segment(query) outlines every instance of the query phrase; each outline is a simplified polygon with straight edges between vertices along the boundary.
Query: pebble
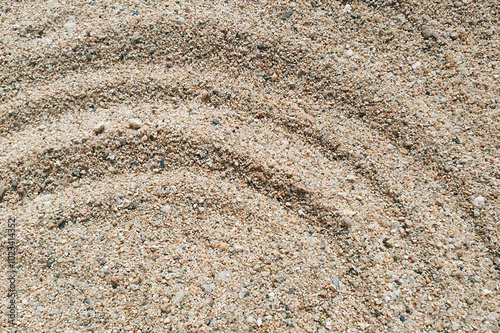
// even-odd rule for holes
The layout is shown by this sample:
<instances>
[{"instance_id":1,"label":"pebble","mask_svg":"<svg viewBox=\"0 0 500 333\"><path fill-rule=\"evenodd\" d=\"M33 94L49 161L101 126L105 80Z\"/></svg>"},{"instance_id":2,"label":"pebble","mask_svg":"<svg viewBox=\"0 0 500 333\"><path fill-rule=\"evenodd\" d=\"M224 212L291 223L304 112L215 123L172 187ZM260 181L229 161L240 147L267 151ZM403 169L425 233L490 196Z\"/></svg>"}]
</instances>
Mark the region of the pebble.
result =
<instances>
[{"instance_id":1,"label":"pebble","mask_svg":"<svg viewBox=\"0 0 500 333\"><path fill-rule=\"evenodd\" d=\"M304 118L308 120L311 124L315 124L316 122L315 116L314 118L312 115L308 114L304 114Z\"/></svg>"},{"instance_id":2,"label":"pebble","mask_svg":"<svg viewBox=\"0 0 500 333\"><path fill-rule=\"evenodd\" d=\"M439 35L436 31L425 25L422 28L422 37L423 35L424 39L428 39L432 37L437 39L439 36Z\"/></svg>"},{"instance_id":3,"label":"pebble","mask_svg":"<svg viewBox=\"0 0 500 333\"><path fill-rule=\"evenodd\" d=\"M474 198L474 206L479 207L484 206L485 202L485 197L481 196Z\"/></svg>"},{"instance_id":4,"label":"pebble","mask_svg":"<svg viewBox=\"0 0 500 333\"><path fill-rule=\"evenodd\" d=\"M347 175L346 178L348 181L354 182L357 178L355 175Z\"/></svg>"},{"instance_id":5,"label":"pebble","mask_svg":"<svg viewBox=\"0 0 500 333\"><path fill-rule=\"evenodd\" d=\"M184 290L181 290L177 292L175 296L172 300L172 305L176 305L181 303L185 295L185 294Z\"/></svg>"},{"instance_id":6,"label":"pebble","mask_svg":"<svg viewBox=\"0 0 500 333\"><path fill-rule=\"evenodd\" d=\"M166 313L170 312L170 308L167 304L164 304L160 305L160 308L161 312Z\"/></svg>"},{"instance_id":7,"label":"pebble","mask_svg":"<svg viewBox=\"0 0 500 333\"><path fill-rule=\"evenodd\" d=\"M140 33L138 32L134 32L134 34L130 37L130 41L133 43L137 43L142 37Z\"/></svg>"},{"instance_id":8,"label":"pebble","mask_svg":"<svg viewBox=\"0 0 500 333\"><path fill-rule=\"evenodd\" d=\"M210 95L208 91L207 90L203 90L201 96L203 101L207 101L210 97Z\"/></svg>"},{"instance_id":9,"label":"pebble","mask_svg":"<svg viewBox=\"0 0 500 333\"><path fill-rule=\"evenodd\" d=\"M69 21L64 24L64 28L67 30L69 30L73 29L76 25L76 20L74 16L70 16L69 19Z\"/></svg>"},{"instance_id":10,"label":"pebble","mask_svg":"<svg viewBox=\"0 0 500 333\"><path fill-rule=\"evenodd\" d=\"M254 317L252 316L248 316L247 318L247 322L250 324L254 324L256 321Z\"/></svg>"},{"instance_id":11,"label":"pebble","mask_svg":"<svg viewBox=\"0 0 500 333\"><path fill-rule=\"evenodd\" d=\"M215 286L214 282L209 284L203 284L201 288L202 288L202 289L205 293L209 294L214 290Z\"/></svg>"},{"instance_id":12,"label":"pebble","mask_svg":"<svg viewBox=\"0 0 500 333\"><path fill-rule=\"evenodd\" d=\"M347 229L351 229L353 225L353 220L350 218L346 216L343 216L341 220L342 220L342 225Z\"/></svg>"},{"instance_id":13,"label":"pebble","mask_svg":"<svg viewBox=\"0 0 500 333\"><path fill-rule=\"evenodd\" d=\"M422 62L419 61L415 62L415 63L411 65L413 69L414 70L416 71L420 69L421 67L421 63Z\"/></svg>"},{"instance_id":14,"label":"pebble","mask_svg":"<svg viewBox=\"0 0 500 333\"><path fill-rule=\"evenodd\" d=\"M128 122L129 126L134 129L140 129L142 126L142 122L140 120L136 119L129 119Z\"/></svg>"},{"instance_id":15,"label":"pebble","mask_svg":"<svg viewBox=\"0 0 500 333\"><path fill-rule=\"evenodd\" d=\"M101 122L97 124L94 128L94 132L97 134L101 133L105 130L105 126L106 126L105 122Z\"/></svg>"}]
</instances>

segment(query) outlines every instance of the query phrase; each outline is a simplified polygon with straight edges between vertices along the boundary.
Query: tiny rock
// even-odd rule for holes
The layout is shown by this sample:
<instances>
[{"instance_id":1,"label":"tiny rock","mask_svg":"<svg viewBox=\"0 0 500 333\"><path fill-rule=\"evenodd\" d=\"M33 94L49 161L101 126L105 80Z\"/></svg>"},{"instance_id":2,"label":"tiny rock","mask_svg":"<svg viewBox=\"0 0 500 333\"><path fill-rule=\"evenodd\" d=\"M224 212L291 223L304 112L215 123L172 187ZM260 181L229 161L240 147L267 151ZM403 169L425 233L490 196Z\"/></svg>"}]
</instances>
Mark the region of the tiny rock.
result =
<instances>
[{"instance_id":1,"label":"tiny rock","mask_svg":"<svg viewBox=\"0 0 500 333\"><path fill-rule=\"evenodd\" d=\"M428 39L432 37L437 39L439 36L439 35L436 31L425 25L422 28L422 37L423 35L424 39Z\"/></svg>"},{"instance_id":2,"label":"tiny rock","mask_svg":"<svg viewBox=\"0 0 500 333\"><path fill-rule=\"evenodd\" d=\"M304 118L308 120L311 124L315 124L316 122L316 120L312 115L308 114L304 114Z\"/></svg>"},{"instance_id":3,"label":"tiny rock","mask_svg":"<svg viewBox=\"0 0 500 333\"><path fill-rule=\"evenodd\" d=\"M104 131L106 124L103 122L101 122L97 124L94 128L94 132L97 134L102 133Z\"/></svg>"},{"instance_id":4,"label":"tiny rock","mask_svg":"<svg viewBox=\"0 0 500 333\"><path fill-rule=\"evenodd\" d=\"M130 41L133 43L137 43L142 37L139 32L134 32L134 34L130 37Z\"/></svg>"},{"instance_id":5,"label":"tiny rock","mask_svg":"<svg viewBox=\"0 0 500 333\"><path fill-rule=\"evenodd\" d=\"M140 129L142 126L142 122L140 120L136 119L129 119L128 122L129 126L134 129Z\"/></svg>"},{"instance_id":6,"label":"tiny rock","mask_svg":"<svg viewBox=\"0 0 500 333\"><path fill-rule=\"evenodd\" d=\"M341 220L342 222L342 224L345 228L350 229L352 228L353 224L353 220L350 218L346 216L343 216Z\"/></svg>"},{"instance_id":7,"label":"tiny rock","mask_svg":"<svg viewBox=\"0 0 500 333\"><path fill-rule=\"evenodd\" d=\"M182 290L181 290L177 292L175 296L172 300L172 305L176 305L181 303L185 295L185 292Z\"/></svg>"},{"instance_id":8,"label":"tiny rock","mask_svg":"<svg viewBox=\"0 0 500 333\"><path fill-rule=\"evenodd\" d=\"M203 90L201 96L203 101L207 101L210 97L210 95L208 91L207 90Z\"/></svg>"},{"instance_id":9,"label":"tiny rock","mask_svg":"<svg viewBox=\"0 0 500 333\"><path fill-rule=\"evenodd\" d=\"M73 29L76 25L76 20L74 16L70 16L69 19L69 21L64 24L64 28L67 30L69 30Z\"/></svg>"},{"instance_id":10,"label":"tiny rock","mask_svg":"<svg viewBox=\"0 0 500 333\"><path fill-rule=\"evenodd\" d=\"M483 206L485 203L485 197L481 196L474 198L474 206L479 207Z\"/></svg>"},{"instance_id":11,"label":"tiny rock","mask_svg":"<svg viewBox=\"0 0 500 333\"><path fill-rule=\"evenodd\" d=\"M347 175L346 178L348 181L354 182L357 178L356 176L352 175Z\"/></svg>"},{"instance_id":12,"label":"tiny rock","mask_svg":"<svg viewBox=\"0 0 500 333\"><path fill-rule=\"evenodd\" d=\"M161 312L166 313L170 312L170 308L167 304L164 304L160 305L160 308Z\"/></svg>"}]
</instances>

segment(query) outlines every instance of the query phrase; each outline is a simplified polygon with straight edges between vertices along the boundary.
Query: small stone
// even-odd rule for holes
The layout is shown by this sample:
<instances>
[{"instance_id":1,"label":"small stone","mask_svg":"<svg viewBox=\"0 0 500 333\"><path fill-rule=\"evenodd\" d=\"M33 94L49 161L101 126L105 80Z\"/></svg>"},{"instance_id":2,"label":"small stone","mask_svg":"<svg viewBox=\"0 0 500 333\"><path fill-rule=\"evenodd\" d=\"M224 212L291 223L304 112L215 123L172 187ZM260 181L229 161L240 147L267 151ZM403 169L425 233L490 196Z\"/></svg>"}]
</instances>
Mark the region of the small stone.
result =
<instances>
[{"instance_id":1,"label":"small stone","mask_svg":"<svg viewBox=\"0 0 500 333\"><path fill-rule=\"evenodd\" d=\"M170 306L169 308L168 304L162 304L161 306L160 304L160 308L161 312L166 313L170 312Z\"/></svg>"},{"instance_id":2,"label":"small stone","mask_svg":"<svg viewBox=\"0 0 500 333\"><path fill-rule=\"evenodd\" d=\"M129 127L133 128L134 129L140 129L142 126L142 122L140 120L136 119L129 119L128 121Z\"/></svg>"},{"instance_id":3,"label":"small stone","mask_svg":"<svg viewBox=\"0 0 500 333\"><path fill-rule=\"evenodd\" d=\"M214 125L218 125L220 123L218 119L213 119L212 122Z\"/></svg>"},{"instance_id":4,"label":"small stone","mask_svg":"<svg viewBox=\"0 0 500 333\"><path fill-rule=\"evenodd\" d=\"M134 34L130 37L130 41L133 43L137 43L142 37L140 33L138 32L134 32Z\"/></svg>"},{"instance_id":5,"label":"small stone","mask_svg":"<svg viewBox=\"0 0 500 333\"><path fill-rule=\"evenodd\" d=\"M474 206L479 207L480 207L484 206L485 202L485 197L481 196L477 197L476 197L473 202L474 202Z\"/></svg>"},{"instance_id":6,"label":"small stone","mask_svg":"<svg viewBox=\"0 0 500 333\"><path fill-rule=\"evenodd\" d=\"M179 16L178 21L180 24L184 24L185 22L185 18L184 17L180 17Z\"/></svg>"},{"instance_id":7,"label":"small stone","mask_svg":"<svg viewBox=\"0 0 500 333\"><path fill-rule=\"evenodd\" d=\"M144 135L142 138L142 140L144 143L148 141L149 139L147 135Z\"/></svg>"},{"instance_id":8,"label":"small stone","mask_svg":"<svg viewBox=\"0 0 500 333\"><path fill-rule=\"evenodd\" d=\"M332 281L336 288L339 289L340 287L340 281L338 277L336 276L335 275L332 279Z\"/></svg>"},{"instance_id":9,"label":"small stone","mask_svg":"<svg viewBox=\"0 0 500 333\"><path fill-rule=\"evenodd\" d=\"M263 319L259 318L257 320L257 325L259 328L262 324L262 320Z\"/></svg>"},{"instance_id":10,"label":"small stone","mask_svg":"<svg viewBox=\"0 0 500 333\"><path fill-rule=\"evenodd\" d=\"M421 67L421 62L418 61L416 62L415 63L411 65L413 69L414 70L416 71L420 69Z\"/></svg>"},{"instance_id":11,"label":"small stone","mask_svg":"<svg viewBox=\"0 0 500 333\"><path fill-rule=\"evenodd\" d=\"M455 271L451 274L454 276L460 279L465 277L466 275L463 271L458 269L458 270Z\"/></svg>"},{"instance_id":12,"label":"small stone","mask_svg":"<svg viewBox=\"0 0 500 333\"><path fill-rule=\"evenodd\" d=\"M208 91L207 90L203 90L201 96L203 101L207 101L210 97L210 95Z\"/></svg>"},{"instance_id":13,"label":"small stone","mask_svg":"<svg viewBox=\"0 0 500 333\"><path fill-rule=\"evenodd\" d=\"M176 305L181 303L185 295L185 294L184 290L179 290L181 291L178 291L172 301L172 305Z\"/></svg>"},{"instance_id":14,"label":"small stone","mask_svg":"<svg viewBox=\"0 0 500 333\"><path fill-rule=\"evenodd\" d=\"M406 320L406 319L403 315L399 315L401 316L399 317L401 322L405 322Z\"/></svg>"},{"instance_id":15,"label":"small stone","mask_svg":"<svg viewBox=\"0 0 500 333\"><path fill-rule=\"evenodd\" d=\"M234 245L233 250L233 252L237 253L238 252L242 252L244 251L244 247L240 245Z\"/></svg>"},{"instance_id":16,"label":"small stone","mask_svg":"<svg viewBox=\"0 0 500 333\"><path fill-rule=\"evenodd\" d=\"M344 216L341 218L342 224L348 230L352 228L353 224L353 220L350 218L346 216Z\"/></svg>"},{"instance_id":17,"label":"small stone","mask_svg":"<svg viewBox=\"0 0 500 333\"><path fill-rule=\"evenodd\" d=\"M139 289L139 286L136 284L132 284L131 287L131 289L135 291Z\"/></svg>"},{"instance_id":18,"label":"small stone","mask_svg":"<svg viewBox=\"0 0 500 333\"><path fill-rule=\"evenodd\" d=\"M209 283L211 284L203 284L201 287L204 292L208 294L210 294L215 288L215 284L213 283Z\"/></svg>"},{"instance_id":19,"label":"small stone","mask_svg":"<svg viewBox=\"0 0 500 333\"><path fill-rule=\"evenodd\" d=\"M407 306L406 305L405 311L406 313L411 314L411 311L409 307Z\"/></svg>"},{"instance_id":20,"label":"small stone","mask_svg":"<svg viewBox=\"0 0 500 333\"><path fill-rule=\"evenodd\" d=\"M432 37L437 39L439 36L439 35L436 31L425 25L422 28L422 37L423 35L424 39L428 39Z\"/></svg>"},{"instance_id":21,"label":"small stone","mask_svg":"<svg viewBox=\"0 0 500 333\"><path fill-rule=\"evenodd\" d=\"M73 29L76 25L76 20L74 16L70 16L69 19L69 21L64 24L64 28L67 30L69 30Z\"/></svg>"},{"instance_id":22,"label":"small stone","mask_svg":"<svg viewBox=\"0 0 500 333\"><path fill-rule=\"evenodd\" d=\"M105 126L106 126L105 122L101 122L97 124L94 128L94 132L97 134L101 133L105 130Z\"/></svg>"},{"instance_id":23,"label":"small stone","mask_svg":"<svg viewBox=\"0 0 500 333\"><path fill-rule=\"evenodd\" d=\"M346 178L348 181L354 182L357 178L355 175L347 175Z\"/></svg>"},{"instance_id":24,"label":"small stone","mask_svg":"<svg viewBox=\"0 0 500 333\"><path fill-rule=\"evenodd\" d=\"M252 316L248 316L247 318L247 322L250 324L254 324L256 321L254 317Z\"/></svg>"},{"instance_id":25,"label":"small stone","mask_svg":"<svg viewBox=\"0 0 500 333\"><path fill-rule=\"evenodd\" d=\"M304 118L308 120L311 124L315 124L316 122L316 120L312 115L308 114L304 114Z\"/></svg>"}]
</instances>

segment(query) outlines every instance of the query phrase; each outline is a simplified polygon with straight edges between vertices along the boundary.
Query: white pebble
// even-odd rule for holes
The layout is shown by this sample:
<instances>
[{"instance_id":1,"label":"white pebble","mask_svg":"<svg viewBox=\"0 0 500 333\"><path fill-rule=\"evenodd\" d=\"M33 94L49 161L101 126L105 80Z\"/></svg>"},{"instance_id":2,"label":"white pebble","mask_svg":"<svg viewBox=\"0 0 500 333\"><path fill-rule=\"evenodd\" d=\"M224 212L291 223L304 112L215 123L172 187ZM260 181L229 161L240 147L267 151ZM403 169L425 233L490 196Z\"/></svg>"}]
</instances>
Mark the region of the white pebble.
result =
<instances>
[{"instance_id":1,"label":"white pebble","mask_svg":"<svg viewBox=\"0 0 500 333\"><path fill-rule=\"evenodd\" d=\"M412 64L413 71L414 69L415 71L420 69L421 65L421 62L417 61L416 63Z\"/></svg>"},{"instance_id":2,"label":"white pebble","mask_svg":"<svg viewBox=\"0 0 500 333\"><path fill-rule=\"evenodd\" d=\"M104 130L106 125L105 122L101 122L99 123L94 127L94 131L97 133L102 133Z\"/></svg>"},{"instance_id":3,"label":"white pebble","mask_svg":"<svg viewBox=\"0 0 500 333\"><path fill-rule=\"evenodd\" d=\"M178 291L172 301L172 305L176 305L182 302L183 299L185 295L185 292L183 290L179 290L181 291Z\"/></svg>"},{"instance_id":4,"label":"white pebble","mask_svg":"<svg viewBox=\"0 0 500 333\"><path fill-rule=\"evenodd\" d=\"M69 30L73 29L76 25L76 20L74 16L70 16L69 19L69 21L64 24L64 28L67 30Z\"/></svg>"},{"instance_id":5,"label":"white pebble","mask_svg":"<svg viewBox=\"0 0 500 333\"><path fill-rule=\"evenodd\" d=\"M133 43L135 43L142 37L140 33L138 32L134 32L134 34L130 37L130 41Z\"/></svg>"},{"instance_id":6,"label":"white pebble","mask_svg":"<svg viewBox=\"0 0 500 333\"><path fill-rule=\"evenodd\" d=\"M140 129L142 126L142 122L140 120L136 119L129 119L128 122L129 126L134 129Z\"/></svg>"},{"instance_id":7,"label":"white pebble","mask_svg":"<svg viewBox=\"0 0 500 333\"><path fill-rule=\"evenodd\" d=\"M483 206L485 203L485 197L481 196L480 196L474 199L474 206L478 207L479 206Z\"/></svg>"},{"instance_id":8,"label":"white pebble","mask_svg":"<svg viewBox=\"0 0 500 333\"><path fill-rule=\"evenodd\" d=\"M350 181L354 181L358 178L356 176L352 175L348 175L347 174L346 179Z\"/></svg>"}]
</instances>

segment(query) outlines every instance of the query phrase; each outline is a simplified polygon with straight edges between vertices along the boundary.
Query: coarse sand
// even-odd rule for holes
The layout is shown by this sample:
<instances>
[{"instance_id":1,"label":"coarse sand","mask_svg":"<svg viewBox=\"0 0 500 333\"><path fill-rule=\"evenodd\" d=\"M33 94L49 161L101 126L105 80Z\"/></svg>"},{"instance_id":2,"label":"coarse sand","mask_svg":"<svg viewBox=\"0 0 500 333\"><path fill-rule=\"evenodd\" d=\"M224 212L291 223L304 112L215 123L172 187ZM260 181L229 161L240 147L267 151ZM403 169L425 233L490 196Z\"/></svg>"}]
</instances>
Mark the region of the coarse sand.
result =
<instances>
[{"instance_id":1,"label":"coarse sand","mask_svg":"<svg viewBox=\"0 0 500 333\"><path fill-rule=\"evenodd\" d=\"M0 191L2 332L500 332L500 3L496 0L279 1L233 0L14 1L0 2ZM16 239L14 266L8 254L11 237ZM15 319L10 324L8 304L16 303ZM8 220L15 221L15 237L9 232ZM15 297L8 292L15 285Z\"/></svg>"}]
</instances>

